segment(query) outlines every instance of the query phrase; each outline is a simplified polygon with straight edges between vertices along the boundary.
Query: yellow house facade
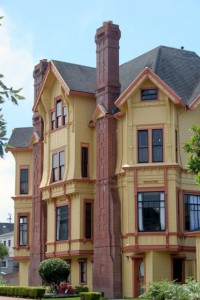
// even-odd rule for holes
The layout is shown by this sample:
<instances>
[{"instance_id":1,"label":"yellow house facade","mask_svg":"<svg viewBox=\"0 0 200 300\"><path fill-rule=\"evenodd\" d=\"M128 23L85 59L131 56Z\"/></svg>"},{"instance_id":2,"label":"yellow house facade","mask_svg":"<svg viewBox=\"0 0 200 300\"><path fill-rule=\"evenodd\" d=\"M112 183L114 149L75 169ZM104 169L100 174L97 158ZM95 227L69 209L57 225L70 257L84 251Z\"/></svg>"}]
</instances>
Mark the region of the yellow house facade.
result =
<instances>
[{"instance_id":1,"label":"yellow house facade","mask_svg":"<svg viewBox=\"0 0 200 300\"><path fill-rule=\"evenodd\" d=\"M71 268L70 277L65 279L73 286L87 285L90 290L101 291L108 298L136 297L142 293L146 284L163 279L176 280L182 284L188 276L197 278L195 237L190 233L199 229L200 211L200 193L191 174L186 172L187 157L181 145L190 137L189 130L192 124L199 123L200 110L199 106L200 76L197 66L200 66L200 59L194 52L160 46L119 67L119 46L120 32L118 26L106 21L97 31L95 39L97 46L97 69L63 62L42 60L34 69L35 96L33 110L33 128L18 128L13 131L9 144L16 161L15 216L15 239L14 256L19 262L19 285L34 285L41 284L37 271L39 261L58 256L69 262Z\"/></svg>"}]
</instances>

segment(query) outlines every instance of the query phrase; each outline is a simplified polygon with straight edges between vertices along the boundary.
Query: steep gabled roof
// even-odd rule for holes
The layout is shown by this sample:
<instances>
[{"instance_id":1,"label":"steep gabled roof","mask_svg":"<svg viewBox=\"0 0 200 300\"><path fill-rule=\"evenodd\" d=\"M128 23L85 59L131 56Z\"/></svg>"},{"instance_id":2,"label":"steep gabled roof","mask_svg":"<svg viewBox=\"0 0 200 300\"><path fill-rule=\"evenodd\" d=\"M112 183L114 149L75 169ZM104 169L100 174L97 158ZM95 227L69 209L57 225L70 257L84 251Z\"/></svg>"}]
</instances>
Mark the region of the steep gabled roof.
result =
<instances>
[{"instance_id":1,"label":"steep gabled roof","mask_svg":"<svg viewBox=\"0 0 200 300\"><path fill-rule=\"evenodd\" d=\"M70 89L70 91L76 91L80 92L93 93L95 92L96 78L96 69L91 67L84 66L70 63L53 60L53 62L57 69L60 74Z\"/></svg>"},{"instance_id":2,"label":"steep gabled roof","mask_svg":"<svg viewBox=\"0 0 200 300\"><path fill-rule=\"evenodd\" d=\"M185 105L188 106L200 95L200 58L196 53L182 49L178 49L164 46L159 46L130 61L121 65L120 68L120 72L121 94L146 67L150 69L172 90L180 97ZM96 69L90 67L79 65L53 60L52 62L63 79L71 91L76 91L88 93L95 93L96 75Z\"/></svg>"},{"instance_id":3,"label":"steep gabled roof","mask_svg":"<svg viewBox=\"0 0 200 300\"><path fill-rule=\"evenodd\" d=\"M29 148L29 143L30 145L31 138L33 134L33 127L27 127L23 128L17 128L13 129L12 135L11 136L8 142L7 150L8 148L8 150L25 148Z\"/></svg>"},{"instance_id":4,"label":"steep gabled roof","mask_svg":"<svg viewBox=\"0 0 200 300\"><path fill-rule=\"evenodd\" d=\"M200 90L199 83L200 85L200 57L196 53L189 51L164 46L160 46L120 66L120 71L121 93L125 90L142 71L146 66L150 69L178 95L187 106L197 97Z\"/></svg>"}]
</instances>

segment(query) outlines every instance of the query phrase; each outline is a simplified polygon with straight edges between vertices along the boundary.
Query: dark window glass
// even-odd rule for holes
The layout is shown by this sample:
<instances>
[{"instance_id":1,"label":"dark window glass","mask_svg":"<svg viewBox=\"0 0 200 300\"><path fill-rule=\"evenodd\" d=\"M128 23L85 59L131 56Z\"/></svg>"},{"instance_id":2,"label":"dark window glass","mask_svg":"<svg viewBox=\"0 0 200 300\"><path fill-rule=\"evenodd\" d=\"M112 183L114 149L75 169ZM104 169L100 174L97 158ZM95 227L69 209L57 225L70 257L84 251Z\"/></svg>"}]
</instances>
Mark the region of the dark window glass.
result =
<instances>
[{"instance_id":1,"label":"dark window glass","mask_svg":"<svg viewBox=\"0 0 200 300\"><path fill-rule=\"evenodd\" d=\"M88 177L88 147L82 147L81 150L81 155L82 155L81 159L82 165L81 167L82 177Z\"/></svg>"},{"instance_id":2,"label":"dark window glass","mask_svg":"<svg viewBox=\"0 0 200 300\"><path fill-rule=\"evenodd\" d=\"M6 268L7 266L7 265L6 261L0 261L0 265L2 268Z\"/></svg>"},{"instance_id":3,"label":"dark window glass","mask_svg":"<svg viewBox=\"0 0 200 300\"><path fill-rule=\"evenodd\" d=\"M21 216L19 219L19 245L22 246L26 246L27 244L27 216Z\"/></svg>"},{"instance_id":4,"label":"dark window glass","mask_svg":"<svg viewBox=\"0 0 200 300\"><path fill-rule=\"evenodd\" d=\"M139 163L143 163L148 162L148 130L139 130L138 133L138 161Z\"/></svg>"},{"instance_id":5,"label":"dark window glass","mask_svg":"<svg viewBox=\"0 0 200 300\"><path fill-rule=\"evenodd\" d=\"M200 228L200 195L186 195L184 196L185 208L185 230L191 231L194 230L199 230Z\"/></svg>"},{"instance_id":6,"label":"dark window glass","mask_svg":"<svg viewBox=\"0 0 200 300\"><path fill-rule=\"evenodd\" d=\"M56 127L55 120L55 112L54 110L51 114L51 121L52 129L53 131Z\"/></svg>"},{"instance_id":7,"label":"dark window glass","mask_svg":"<svg viewBox=\"0 0 200 300\"><path fill-rule=\"evenodd\" d=\"M62 152L59 152L59 180L62 180L64 176L64 169L65 165L64 156L64 151L60 151Z\"/></svg>"},{"instance_id":8,"label":"dark window glass","mask_svg":"<svg viewBox=\"0 0 200 300\"><path fill-rule=\"evenodd\" d=\"M138 193L138 227L139 231L143 231L147 232L152 231L152 232L157 231L164 231L165 229L165 207L164 192L141 192L143 193Z\"/></svg>"},{"instance_id":9,"label":"dark window glass","mask_svg":"<svg viewBox=\"0 0 200 300\"><path fill-rule=\"evenodd\" d=\"M8 240L8 247L11 247L11 240Z\"/></svg>"},{"instance_id":10,"label":"dark window glass","mask_svg":"<svg viewBox=\"0 0 200 300\"><path fill-rule=\"evenodd\" d=\"M63 125L66 125L67 123L67 109L65 105L63 108Z\"/></svg>"},{"instance_id":11,"label":"dark window glass","mask_svg":"<svg viewBox=\"0 0 200 300\"><path fill-rule=\"evenodd\" d=\"M68 218L68 206L61 206L63 207L58 207L56 210L56 222L57 226L56 231L56 240L68 240L69 221Z\"/></svg>"},{"instance_id":12,"label":"dark window glass","mask_svg":"<svg viewBox=\"0 0 200 300\"><path fill-rule=\"evenodd\" d=\"M52 160L52 173L53 179L52 177L53 182L59 181L58 180L58 155L56 152L54 155L53 153Z\"/></svg>"},{"instance_id":13,"label":"dark window glass","mask_svg":"<svg viewBox=\"0 0 200 300\"><path fill-rule=\"evenodd\" d=\"M92 237L92 204L90 203L85 203L85 238L87 239L91 239Z\"/></svg>"},{"instance_id":14,"label":"dark window glass","mask_svg":"<svg viewBox=\"0 0 200 300\"><path fill-rule=\"evenodd\" d=\"M62 101L60 100L58 100L56 104L56 113L57 127L61 127L62 125Z\"/></svg>"},{"instance_id":15,"label":"dark window glass","mask_svg":"<svg viewBox=\"0 0 200 300\"><path fill-rule=\"evenodd\" d=\"M86 262L80 262L80 282L82 283L86 283Z\"/></svg>"},{"instance_id":16,"label":"dark window glass","mask_svg":"<svg viewBox=\"0 0 200 300\"><path fill-rule=\"evenodd\" d=\"M20 172L20 194L28 194L28 169L21 169Z\"/></svg>"},{"instance_id":17,"label":"dark window glass","mask_svg":"<svg viewBox=\"0 0 200 300\"><path fill-rule=\"evenodd\" d=\"M176 129L175 134L175 157L177 164L178 162L178 134Z\"/></svg>"},{"instance_id":18,"label":"dark window glass","mask_svg":"<svg viewBox=\"0 0 200 300\"><path fill-rule=\"evenodd\" d=\"M163 134L162 129L153 129L152 132L152 161L155 162L162 162L163 160Z\"/></svg>"},{"instance_id":19,"label":"dark window glass","mask_svg":"<svg viewBox=\"0 0 200 300\"><path fill-rule=\"evenodd\" d=\"M141 91L141 99L144 100L156 100L157 98L157 89L145 89Z\"/></svg>"}]
</instances>

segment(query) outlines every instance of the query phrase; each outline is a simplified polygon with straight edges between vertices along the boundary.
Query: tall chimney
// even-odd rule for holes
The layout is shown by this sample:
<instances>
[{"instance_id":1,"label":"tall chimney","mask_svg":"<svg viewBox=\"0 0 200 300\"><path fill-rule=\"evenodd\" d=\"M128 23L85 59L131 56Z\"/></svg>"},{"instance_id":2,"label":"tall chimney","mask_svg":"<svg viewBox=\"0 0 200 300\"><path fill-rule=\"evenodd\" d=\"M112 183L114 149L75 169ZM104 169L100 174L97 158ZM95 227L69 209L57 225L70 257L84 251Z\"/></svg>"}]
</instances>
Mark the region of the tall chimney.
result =
<instances>
[{"instance_id":1,"label":"tall chimney","mask_svg":"<svg viewBox=\"0 0 200 300\"><path fill-rule=\"evenodd\" d=\"M45 259L46 241L46 228L47 210L45 201L42 201L42 197L40 189L39 189L42 177L43 169L43 120L38 112L34 112L33 119L33 124L34 132L37 132L38 139L33 145L33 174L34 182L32 194L32 212L31 235L30 257L29 274L29 286L37 286L42 284L42 282L38 272L38 267L40 262ZM36 101L48 66L47 60L41 60L35 67L33 72L34 84L34 102Z\"/></svg>"},{"instance_id":2,"label":"tall chimney","mask_svg":"<svg viewBox=\"0 0 200 300\"><path fill-rule=\"evenodd\" d=\"M96 195L94 213L95 213L94 236L94 251L93 274L93 289L104 293L104 296L110 298L122 298L121 253L121 249L120 245L121 237L121 222L120 203L117 185L117 180L115 173L117 154L117 144L116 135L117 121L112 114L115 107L114 102L118 97L120 92L119 73L119 41L121 34L118 26L110 22L104 22L102 27L97 30L95 38L97 57L97 72L96 95L97 104L103 106L107 113L104 117L97 119L96 126L96 149L97 153L96 168Z\"/></svg>"}]
</instances>

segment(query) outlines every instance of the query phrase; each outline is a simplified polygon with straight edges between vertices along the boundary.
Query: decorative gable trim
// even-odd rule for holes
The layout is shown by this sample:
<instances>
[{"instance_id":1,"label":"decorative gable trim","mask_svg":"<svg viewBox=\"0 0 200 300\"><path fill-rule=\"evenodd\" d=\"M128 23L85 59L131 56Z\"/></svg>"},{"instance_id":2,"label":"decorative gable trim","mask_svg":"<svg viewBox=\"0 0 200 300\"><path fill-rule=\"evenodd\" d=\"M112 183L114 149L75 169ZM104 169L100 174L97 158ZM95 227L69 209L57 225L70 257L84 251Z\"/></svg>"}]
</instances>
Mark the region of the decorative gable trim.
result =
<instances>
[{"instance_id":1,"label":"decorative gable trim","mask_svg":"<svg viewBox=\"0 0 200 300\"><path fill-rule=\"evenodd\" d=\"M103 106L99 104L98 104L93 115L92 120L95 124L97 120L98 119L104 117L106 117L104 116L108 113L107 112Z\"/></svg>"},{"instance_id":2,"label":"decorative gable trim","mask_svg":"<svg viewBox=\"0 0 200 300\"><path fill-rule=\"evenodd\" d=\"M65 82L64 80L58 71L56 67L52 61L50 61L48 65L47 71L44 78L39 92L37 98L33 107L33 110L34 112L38 110L37 109L39 102L40 99L45 85L50 72L51 71L52 71L54 75L59 82L63 88L66 94L68 95L70 91L69 87L68 86Z\"/></svg>"},{"instance_id":3,"label":"decorative gable trim","mask_svg":"<svg viewBox=\"0 0 200 300\"><path fill-rule=\"evenodd\" d=\"M187 107L191 110L194 110L195 109L199 106L200 102L200 95L198 95L198 97L192 101L192 103Z\"/></svg>"},{"instance_id":4,"label":"decorative gable trim","mask_svg":"<svg viewBox=\"0 0 200 300\"><path fill-rule=\"evenodd\" d=\"M120 108L128 99L141 84L147 79L151 80L154 84L168 96L175 104L179 104L185 107L184 103L183 103L181 98L162 80L149 68L147 66L135 79L120 96L115 102L115 105Z\"/></svg>"}]
</instances>

